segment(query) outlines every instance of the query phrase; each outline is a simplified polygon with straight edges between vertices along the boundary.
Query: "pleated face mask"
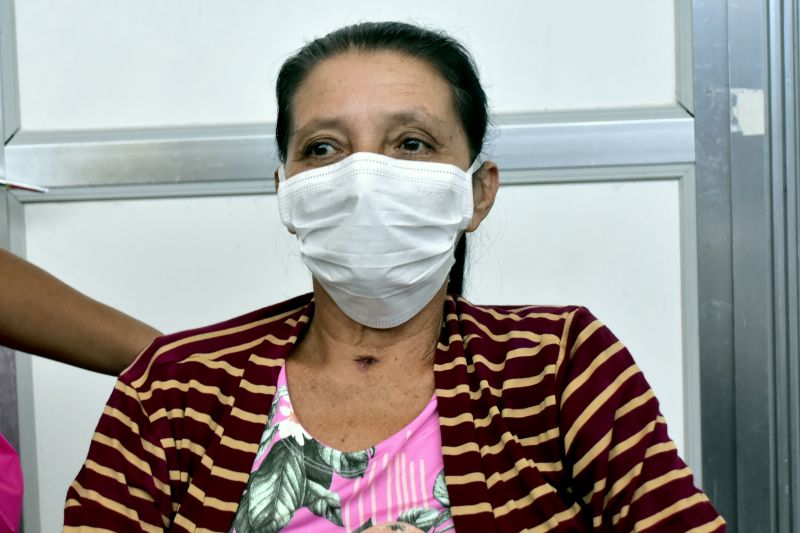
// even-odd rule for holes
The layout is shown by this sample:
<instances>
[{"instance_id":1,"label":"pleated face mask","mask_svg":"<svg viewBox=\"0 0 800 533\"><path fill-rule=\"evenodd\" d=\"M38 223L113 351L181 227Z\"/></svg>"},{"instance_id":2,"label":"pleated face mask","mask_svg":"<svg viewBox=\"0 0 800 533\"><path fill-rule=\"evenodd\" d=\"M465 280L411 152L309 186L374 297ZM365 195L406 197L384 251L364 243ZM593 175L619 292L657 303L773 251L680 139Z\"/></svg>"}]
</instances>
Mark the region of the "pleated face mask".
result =
<instances>
[{"instance_id":1,"label":"pleated face mask","mask_svg":"<svg viewBox=\"0 0 800 533\"><path fill-rule=\"evenodd\" d=\"M278 203L282 223L297 235L302 260L317 280L345 314L357 322L373 328L391 328L408 321L427 305L443 285L454 262L454 250L460 234L470 223L473 212L472 173L479 167L477 159L467 172L453 165L433 162L401 160L372 153L355 153L334 164L298 173L287 180L283 164L279 169Z\"/></svg>"}]
</instances>

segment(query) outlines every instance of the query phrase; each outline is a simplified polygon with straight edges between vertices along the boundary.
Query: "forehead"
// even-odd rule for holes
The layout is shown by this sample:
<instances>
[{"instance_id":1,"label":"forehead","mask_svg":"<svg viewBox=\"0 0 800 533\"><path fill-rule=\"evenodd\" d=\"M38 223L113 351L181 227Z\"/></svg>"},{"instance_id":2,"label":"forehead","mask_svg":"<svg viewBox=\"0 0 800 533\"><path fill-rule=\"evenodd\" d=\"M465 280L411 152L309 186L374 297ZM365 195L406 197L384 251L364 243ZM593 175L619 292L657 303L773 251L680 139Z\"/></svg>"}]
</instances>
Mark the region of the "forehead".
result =
<instances>
[{"instance_id":1,"label":"forehead","mask_svg":"<svg viewBox=\"0 0 800 533\"><path fill-rule=\"evenodd\" d=\"M459 119L454 106L452 90L448 83L429 62L398 52L390 51L349 51L321 61L316 65L298 88L292 101L293 128L300 128L306 123L334 114L339 117L346 117L356 120L373 120L380 116L419 111L451 126L459 125Z\"/></svg>"}]
</instances>

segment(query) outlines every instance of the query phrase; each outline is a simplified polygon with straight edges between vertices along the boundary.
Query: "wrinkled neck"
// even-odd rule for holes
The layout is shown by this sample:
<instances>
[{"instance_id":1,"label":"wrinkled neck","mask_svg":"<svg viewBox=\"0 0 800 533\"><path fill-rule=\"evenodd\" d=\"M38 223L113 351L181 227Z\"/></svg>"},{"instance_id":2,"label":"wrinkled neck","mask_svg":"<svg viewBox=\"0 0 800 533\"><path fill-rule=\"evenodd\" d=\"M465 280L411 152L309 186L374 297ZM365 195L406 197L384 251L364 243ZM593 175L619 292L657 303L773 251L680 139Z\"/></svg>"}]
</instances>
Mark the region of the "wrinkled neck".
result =
<instances>
[{"instance_id":1,"label":"wrinkled neck","mask_svg":"<svg viewBox=\"0 0 800 533\"><path fill-rule=\"evenodd\" d=\"M372 328L356 322L345 314L320 284L314 280L315 309L313 318L298 354L309 363L327 366L356 365L363 369L375 369L395 366L399 369L406 365L432 367L434 354L441 330L444 302L446 297L445 284L434 297L419 313L403 324L393 328L382 329Z\"/></svg>"}]
</instances>

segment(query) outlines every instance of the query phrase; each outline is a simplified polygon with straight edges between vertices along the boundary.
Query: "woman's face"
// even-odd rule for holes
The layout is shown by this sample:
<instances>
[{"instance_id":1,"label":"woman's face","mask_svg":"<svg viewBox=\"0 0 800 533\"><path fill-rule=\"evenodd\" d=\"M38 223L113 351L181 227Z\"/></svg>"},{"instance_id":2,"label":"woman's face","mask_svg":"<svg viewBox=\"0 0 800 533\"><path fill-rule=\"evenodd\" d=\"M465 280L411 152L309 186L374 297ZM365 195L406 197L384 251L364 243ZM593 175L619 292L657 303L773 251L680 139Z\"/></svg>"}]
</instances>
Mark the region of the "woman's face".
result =
<instances>
[{"instance_id":1,"label":"woman's face","mask_svg":"<svg viewBox=\"0 0 800 533\"><path fill-rule=\"evenodd\" d=\"M365 52L352 51L324 60L315 67L297 90L292 101L292 129L289 134L286 167L287 176L313 168L331 164L355 152L372 152L396 158L450 163L466 170L471 163L468 141L455 108L451 89L445 79L428 63L401 53L389 51Z\"/></svg>"}]
</instances>

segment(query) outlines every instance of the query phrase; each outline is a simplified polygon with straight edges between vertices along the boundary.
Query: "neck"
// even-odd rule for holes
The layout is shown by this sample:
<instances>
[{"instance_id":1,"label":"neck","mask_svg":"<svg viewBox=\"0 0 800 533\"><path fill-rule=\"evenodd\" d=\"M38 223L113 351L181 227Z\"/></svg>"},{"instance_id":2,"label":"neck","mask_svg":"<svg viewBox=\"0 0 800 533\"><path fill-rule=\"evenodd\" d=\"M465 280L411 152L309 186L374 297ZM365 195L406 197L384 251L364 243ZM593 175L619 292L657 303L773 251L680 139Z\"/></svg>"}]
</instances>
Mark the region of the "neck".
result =
<instances>
[{"instance_id":1,"label":"neck","mask_svg":"<svg viewBox=\"0 0 800 533\"><path fill-rule=\"evenodd\" d=\"M363 371L375 371L416 365L430 368L440 334L444 301L446 297L446 284L419 313L405 323L393 328L377 329L362 325L345 315L323 288L314 280L315 311L312 322L295 356L307 364L331 367L355 367Z\"/></svg>"}]
</instances>

